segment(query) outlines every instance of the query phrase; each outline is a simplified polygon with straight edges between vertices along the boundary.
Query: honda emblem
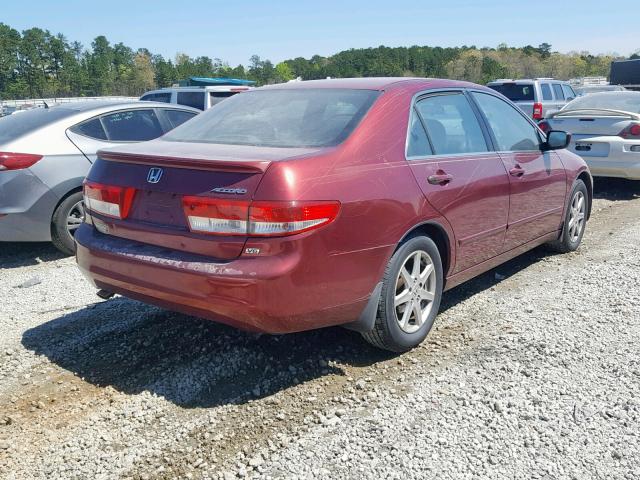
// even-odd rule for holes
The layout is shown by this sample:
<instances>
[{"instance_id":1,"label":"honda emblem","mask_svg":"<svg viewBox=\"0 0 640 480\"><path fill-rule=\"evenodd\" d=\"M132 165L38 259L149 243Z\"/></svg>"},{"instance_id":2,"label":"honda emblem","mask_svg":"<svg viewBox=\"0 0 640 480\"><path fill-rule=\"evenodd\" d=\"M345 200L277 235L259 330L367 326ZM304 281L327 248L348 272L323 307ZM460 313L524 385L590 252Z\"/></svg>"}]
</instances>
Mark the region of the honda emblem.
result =
<instances>
[{"instance_id":1,"label":"honda emblem","mask_svg":"<svg viewBox=\"0 0 640 480\"><path fill-rule=\"evenodd\" d=\"M153 184L155 184L159 182L162 176L163 172L164 171L160 168L154 167L149 170L147 177L147 182Z\"/></svg>"}]
</instances>

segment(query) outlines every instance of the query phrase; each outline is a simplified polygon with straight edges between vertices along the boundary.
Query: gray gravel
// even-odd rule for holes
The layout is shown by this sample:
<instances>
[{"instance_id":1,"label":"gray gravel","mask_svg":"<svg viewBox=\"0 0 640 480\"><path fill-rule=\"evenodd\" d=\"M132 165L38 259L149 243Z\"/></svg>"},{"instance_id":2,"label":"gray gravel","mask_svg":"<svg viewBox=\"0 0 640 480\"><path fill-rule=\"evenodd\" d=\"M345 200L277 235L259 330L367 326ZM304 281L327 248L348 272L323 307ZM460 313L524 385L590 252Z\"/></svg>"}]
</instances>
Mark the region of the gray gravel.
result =
<instances>
[{"instance_id":1,"label":"gray gravel","mask_svg":"<svg viewBox=\"0 0 640 480\"><path fill-rule=\"evenodd\" d=\"M355 334L338 328L285 336L256 336L119 297L102 302L79 274L72 259L60 256L48 244L0 244L0 286L3 292L0 327L0 478L282 478L601 479L637 479L640 475L640 235L640 187L631 182L599 181L593 218L579 252L555 256L539 248L447 293L435 327L424 346L398 357L372 349Z\"/></svg>"}]
</instances>

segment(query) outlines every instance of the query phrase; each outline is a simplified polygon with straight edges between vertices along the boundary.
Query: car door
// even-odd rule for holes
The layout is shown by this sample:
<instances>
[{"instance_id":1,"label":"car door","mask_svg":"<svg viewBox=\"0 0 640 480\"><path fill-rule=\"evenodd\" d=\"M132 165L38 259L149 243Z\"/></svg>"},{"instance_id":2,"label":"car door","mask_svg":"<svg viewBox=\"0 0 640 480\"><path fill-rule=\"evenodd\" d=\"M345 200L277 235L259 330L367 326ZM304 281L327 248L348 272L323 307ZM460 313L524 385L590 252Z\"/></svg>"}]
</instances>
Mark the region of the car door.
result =
<instances>
[{"instance_id":1,"label":"car door","mask_svg":"<svg viewBox=\"0 0 640 480\"><path fill-rule=\"evenodd\" d=\"M95 161L97 150L109 147L115 143L126 142L139 142L153 139L165 134L154 108L139 108L137 109L126 109L101 115L80 123L67 130L67 136L83 153L91 162Z\"/></svg>"},{"instance_id":2,"label":"car door","mask_svg":"<svg viewBox=\"0 0 640 480\"><path fill-rule=\"evenodd\" d=\"M549 116L549 115L558 111L567 103L565 97L562 87L561 83L552 83L552 86L555 100L554 101L554 108L549 110L548 112L545 112L545 117Z\"/></svg>"},{"instance_id":3,"label":"car door","mask_svg":"<svg viewBox=\"0 0 640 480\"><path fill-rule=\"evenodd\" d=\"M497 96L484 92L473 92L471 95L486 119L495 145L509 174L510 188L510 204L507 229L505 239L505 250L509 250L559 229L561 225L566 193L566 173L558 155L554 152L541 150L542 135L538 128L516 108Z\"/></svg>"},{"instance_id":4,"label":"car door","mask_svg":"<svg viewBox=\"0 0 640 480\"><path fill-rule=\"evenodd\" d=\"M456 246L456 262L453 272L459 272L491 258L502 252L508 216L509 200L509 180L500 156L489 148L489 137L472 104L463 91L448 91L427 94L416 101L411 113L409 135L407 146L407 159L414 175L428 202L446 218L454 231Z\"/></svg>"}]
</instances>

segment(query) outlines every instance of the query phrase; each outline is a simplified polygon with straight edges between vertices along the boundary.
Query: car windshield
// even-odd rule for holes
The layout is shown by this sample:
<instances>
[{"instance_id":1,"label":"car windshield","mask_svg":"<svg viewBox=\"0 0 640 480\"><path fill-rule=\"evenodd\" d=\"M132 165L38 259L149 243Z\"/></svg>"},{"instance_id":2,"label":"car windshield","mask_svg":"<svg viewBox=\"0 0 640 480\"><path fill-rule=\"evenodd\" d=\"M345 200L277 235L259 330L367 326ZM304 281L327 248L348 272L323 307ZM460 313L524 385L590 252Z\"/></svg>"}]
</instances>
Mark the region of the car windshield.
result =
<instances>
[{"instance_id":1,"label":"car windshield","mask_svg":"<svg viewBox=\"0 0 640 480\"><path fill-rule=\"evenodd\" d=\"M488 87L500 93L512 101L534 101L534 93L533 84L502 83L504 84L493 84Z\"/></svg>"},{"instance_id":2,"label":"car windshield","mask_svg":"<svg viewBox=\"0 0 640 480\"><path fill-rule=\"evenodd\" d=\"M189 122L177 128L161 139L169 141L276 147L319 147L334 146L345 140L354 129L378 96L379 92L371 90L339 89L266 89L241 93L221 102L199 116L197 122Z\"/></svg>"},{"instance_id":3,"label":"car windshield","mask_svg":"<svg viewBox=\"0 0 640 480\"><path fill-rule=\"evenodd\" d=\"M640 113L640 92L606 92L604 93L597 93L577 98L566 105L563 111L574 110L604 109L625 111L635 113Z\"/></svg>"},{"instance_id":4,"label":"car windshield","mask_svg":"<svg viewBox=\"0 0 640 480\"><path fill-rule=\"evenodd\" d=\"M0 118L0 144L12 141L22 136L56 121L72 115L77 114L77 111L59 107L52 107L50 108L37 108L17 113L4 117Z\"/></svg>"}]
</instances>

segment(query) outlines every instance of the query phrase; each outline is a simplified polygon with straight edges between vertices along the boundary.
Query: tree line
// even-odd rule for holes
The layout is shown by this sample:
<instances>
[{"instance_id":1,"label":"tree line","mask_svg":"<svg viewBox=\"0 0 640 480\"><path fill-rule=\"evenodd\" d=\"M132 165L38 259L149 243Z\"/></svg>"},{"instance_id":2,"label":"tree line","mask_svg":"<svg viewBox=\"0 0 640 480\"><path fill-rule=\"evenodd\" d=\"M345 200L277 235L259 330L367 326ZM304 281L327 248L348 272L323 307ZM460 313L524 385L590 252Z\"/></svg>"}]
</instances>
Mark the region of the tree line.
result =
<instances>
[{"instance_id":1,"label":"tree line","mask_svg":"<svg viewBox=\"0 0 640 480\"><path fill-rule=\"evenodd\" d=\"M53 34L47 30L32 28L20 32L0 22L0 99L12 99L46 97L117 95L137 96L150 89L169 86L190 76L247 78L256 81L258 85L277 83L300 77L305 80L333 77L395 76L444 77L482 83L498 78L549 77L564 79L585 76L608 76L611 61L619 58L612 55L593 55L588 52L557 53L546 42L538 46L512 47L502 44L495 48L478 48L474 46L447 48L424 46L351 49L326 57L316 55L308 59L300 57L274 64L255 55L250 58L248 64L232 67L222 60L205 56L191 57L185 53L179 53L170 60L145 48L133 49L120 42L113 44L104 36L97 36L88 48L76 41L69 41L63 34Z\"/></svg>"}]
</instances>

